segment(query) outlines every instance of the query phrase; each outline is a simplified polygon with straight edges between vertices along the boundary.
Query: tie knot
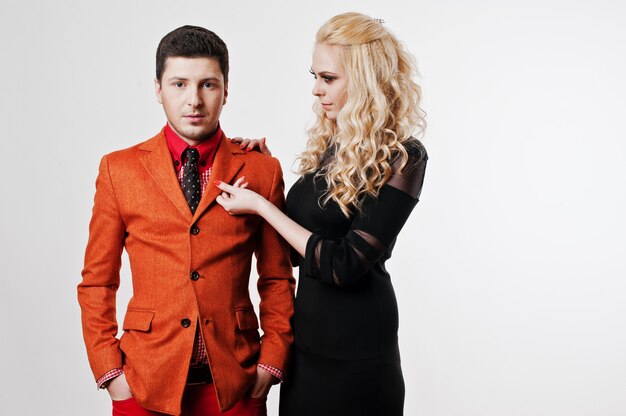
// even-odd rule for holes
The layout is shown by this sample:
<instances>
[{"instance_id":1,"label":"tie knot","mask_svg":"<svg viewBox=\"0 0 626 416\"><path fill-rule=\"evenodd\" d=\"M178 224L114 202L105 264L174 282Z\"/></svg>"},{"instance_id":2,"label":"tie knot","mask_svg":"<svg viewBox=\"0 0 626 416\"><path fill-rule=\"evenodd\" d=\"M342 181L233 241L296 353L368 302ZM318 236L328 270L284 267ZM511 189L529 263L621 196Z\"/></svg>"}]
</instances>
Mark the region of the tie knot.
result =
<instances>
[{"instance_id":1,"label":"tie knot","mask_svg":"<svg viewBox=\"0 0 626 416\"><path fill-rule=\"evenodd\" d=\"M199 153L197 149L193 148L187 148L184 153L185 153L186 163L191 164L197 164L199 157Z\"/></svg>"}]
</instances>

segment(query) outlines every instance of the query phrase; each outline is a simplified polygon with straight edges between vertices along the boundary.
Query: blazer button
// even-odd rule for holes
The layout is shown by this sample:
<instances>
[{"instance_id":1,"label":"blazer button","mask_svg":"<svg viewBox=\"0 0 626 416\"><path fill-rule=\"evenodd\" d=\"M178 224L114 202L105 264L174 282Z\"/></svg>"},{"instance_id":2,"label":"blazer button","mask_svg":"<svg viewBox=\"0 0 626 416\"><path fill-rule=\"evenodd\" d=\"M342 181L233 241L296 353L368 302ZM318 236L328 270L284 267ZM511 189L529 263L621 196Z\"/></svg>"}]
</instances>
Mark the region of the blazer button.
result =
<instances>
[{"instance_id":1,"label":"blazer button","mask_svg":"<svg viewBox=\"0 0 626 416\"><path fill-rule=\"evenodd\" d=\"M191 325L191 321L187 318L185 318L181 320L181 325L185 328L187 328Z\"/></svg>"},{"instance_id":2,"label":"blazer button","mask_svg":"<svg viewBox=\"0 0 626 416\"><path fill-rule=\"evenodd\" d=\"M200 231L200 230L198 226L194 224L191 228L190 231L192 235L198 235Z\"/></svg>"},{"instance_id":3,"label":"blazer button","mask_svg":"<svg viewBox=\"0 0 626 416\"><path fill-rule=\"evenodd\" d=\"M196 271L192 271L194 272L191 272L190 276L191 280L195 281L199 279L200 276L198 272Z\"/></svg>"}]
</instances>

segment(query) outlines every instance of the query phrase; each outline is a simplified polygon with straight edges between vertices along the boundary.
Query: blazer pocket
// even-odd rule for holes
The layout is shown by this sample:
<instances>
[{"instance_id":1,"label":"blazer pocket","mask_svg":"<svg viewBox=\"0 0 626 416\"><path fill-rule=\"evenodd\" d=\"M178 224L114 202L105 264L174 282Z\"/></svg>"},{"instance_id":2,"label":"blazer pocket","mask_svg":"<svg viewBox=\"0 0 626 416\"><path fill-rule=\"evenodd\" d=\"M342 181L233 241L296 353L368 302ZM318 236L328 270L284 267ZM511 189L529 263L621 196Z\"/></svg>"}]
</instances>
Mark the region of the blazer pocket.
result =
<instances>
[{"instance_id":1,"label":"blazer pocket","mask_svg":"<svg viewBox=\"0 0 626 416\"><path fill-rule=\"evenodd\" d=\"M243 309L235 311L237 322L238 328L243 331L247 330L258 329L259 325L258 320L255 313L253 309Z\"/></svg>"},{"instance_id":2,"label":"blazer pocket","mask_svg":"<svg viewBox=\"0 0 626 416\"><path fill-rule=\"evenodd\" d=\"M138 331L149 332L151 328L151 323L153 319L155 313L151 311L144 310L140 310L128 309L125 316L123 324L123 330L134 330Z\"/></svg>"}]
</instances>

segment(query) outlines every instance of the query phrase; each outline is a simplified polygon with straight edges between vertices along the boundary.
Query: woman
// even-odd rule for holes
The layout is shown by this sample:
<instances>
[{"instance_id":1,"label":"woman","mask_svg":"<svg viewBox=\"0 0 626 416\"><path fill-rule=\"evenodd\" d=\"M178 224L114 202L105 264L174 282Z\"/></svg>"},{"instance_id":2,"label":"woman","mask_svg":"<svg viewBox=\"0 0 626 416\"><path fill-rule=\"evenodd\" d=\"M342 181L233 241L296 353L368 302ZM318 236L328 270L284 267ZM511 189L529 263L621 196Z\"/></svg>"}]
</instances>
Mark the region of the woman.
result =
<instances>
[{"instance_id":1,"label":"woman","mask_svg":"<svg viewBox=\"0 0 626 416\"><path fill-rule=\"evenodd\" d=\"M347 13L330 18L317 32L311 71L316 80L313 93L318 99L314 107L318 120L310 131L307 149L300 157L300 178L287 195L287 215L257 194L247 189L244 177L230 185L215 181L223 192L217 201L231 214L256 214L261 216L285 238L299 255L293 262L300 270L294 317L295 350L293 360L281 389L280 415L399 415L403 414L404 388L397 338L398 320L397 304L385 263L390 257L397 236L419 198L427 159L423 145L412 135L423 132L424 120L419 105L421 95L419 86L412 81L415 69L410 56L394 36L378 21L357 13ZM264 141L249 146L264 148Z\"/></svg>"}]
</instances>

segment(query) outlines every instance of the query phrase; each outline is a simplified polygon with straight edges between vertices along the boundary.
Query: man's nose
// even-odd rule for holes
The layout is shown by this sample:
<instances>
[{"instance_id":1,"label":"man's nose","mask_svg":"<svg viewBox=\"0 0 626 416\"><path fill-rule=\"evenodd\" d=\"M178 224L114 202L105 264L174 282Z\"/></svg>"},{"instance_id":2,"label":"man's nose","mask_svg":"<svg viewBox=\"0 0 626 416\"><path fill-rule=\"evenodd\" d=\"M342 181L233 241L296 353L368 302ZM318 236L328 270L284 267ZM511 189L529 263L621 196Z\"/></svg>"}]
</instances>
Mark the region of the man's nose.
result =
<instances>
[{"instance_id":1,"label":"man's nose","mask_svg":"<svg viewBox=\"0 0 626 416\"><path fill-rule=\"evenodd\" d=\"M196 89L191 89L190 94L188 98L188 103L191 107L196 108L202 105L202 98L200 93L201 92Z\"/></svg>"}]
</instances>

